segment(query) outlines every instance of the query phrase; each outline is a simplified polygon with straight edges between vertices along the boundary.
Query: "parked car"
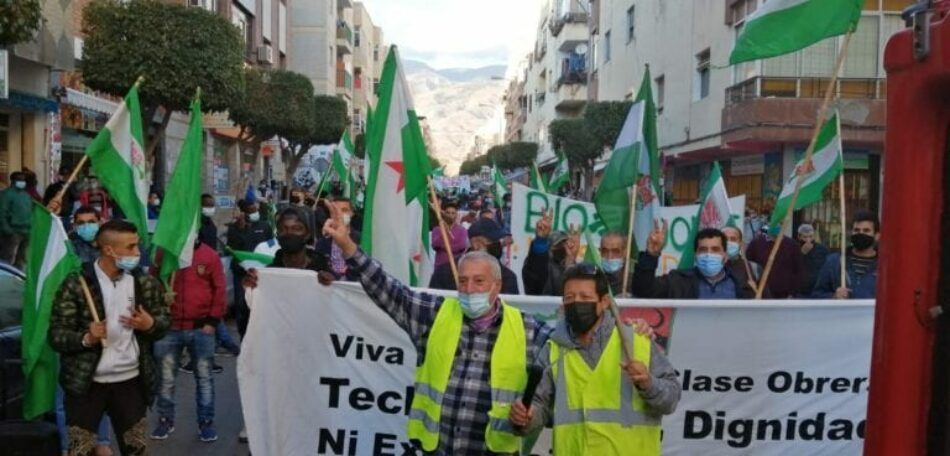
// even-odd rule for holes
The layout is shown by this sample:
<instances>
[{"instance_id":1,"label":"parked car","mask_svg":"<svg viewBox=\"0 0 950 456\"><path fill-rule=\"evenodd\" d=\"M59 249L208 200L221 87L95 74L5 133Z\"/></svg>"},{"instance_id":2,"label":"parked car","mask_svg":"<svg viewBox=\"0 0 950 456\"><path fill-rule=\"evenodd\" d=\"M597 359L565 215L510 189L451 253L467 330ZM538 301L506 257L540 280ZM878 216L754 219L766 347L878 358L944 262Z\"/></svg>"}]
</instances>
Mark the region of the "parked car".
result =
<instances>
[{"instance_id":1,"label":"parked car","mask_svg":"<svg viewBox=\"0 0 950 456\"><path fill-rule=\"evenodd\" d=\"M24 378L22 368L21 341L22 330L21 323L25 276L22 271L4 262L0 262L0 420L15 419L22 418L22 405L24 390Z\"/></svg>"}]
</instances>

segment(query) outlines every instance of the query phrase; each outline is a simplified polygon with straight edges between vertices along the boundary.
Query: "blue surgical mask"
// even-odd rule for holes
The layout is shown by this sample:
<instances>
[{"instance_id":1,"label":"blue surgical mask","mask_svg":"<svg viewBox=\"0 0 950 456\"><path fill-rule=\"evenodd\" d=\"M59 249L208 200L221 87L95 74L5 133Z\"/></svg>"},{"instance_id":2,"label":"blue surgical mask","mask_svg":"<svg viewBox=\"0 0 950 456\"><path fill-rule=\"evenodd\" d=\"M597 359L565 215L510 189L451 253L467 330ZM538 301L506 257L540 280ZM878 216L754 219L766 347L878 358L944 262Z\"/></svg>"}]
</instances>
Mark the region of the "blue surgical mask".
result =
<instances>
[{"instance_id":1,"label":"blue surgical mask","mask_svg":"<svg viewBox=\"0 0 950 456\"><path fill-rule=\"evenodd\" d=\"M248 220L252 222L256 222L260 220L260 213L258 212L255 212L248 214Z\"/></svg>"},{"instance_id":2,"label":"blue surgical mask","mask_svg":"<svg viewBox=\"0 0 950 456\"><path fill-rule=\"evenodd\" d=\"M714 277L722 272L724 265L722 256L718 254L705 253L697 256L696 261L697 268L698 268L702 275L708 278Z\"/></svg>"},{"instance_id":3,"label":"blue surgical mask","mask_svg":"<svg viewBox=\"0 0 950 456\"><path fill-rule=\"evenodd\" d=\"M14 186L18 189L20 189L22 190L26 188L26 183L27 182L18 180L14 182Z\"/></svg>"},{"instance_id":4,"label":"blue surgical mask","mask_svg":"<svg viewBox=\"0 0 950 456\"><path fill-rule=\"evenodd\" d=\"M604 271L610 274L612 274L619 271L623 268L624 262L622 258L617 258L615 259L604 259L602 262L602 266Z\"/></svg>"},{"instance_id":5,"label":"blue surgical mask","mask_svg":"<svg viewBox=\"0 0 950 456\"><path fill-rule=\"evenodd\" d=\"M90 222L88 223L84 223L77 226L76 232L80 238L87 242L92 242L95 238L99 230L99 226L98 223Z\"/></svg>"},{"instance_id":6,"label":"blue surgical mask","mask_svg":"<svg viewBox=\"0 0 950 456\"><path fill-rule=\"evenodd\" d=\"M727 253L730 259L733 259L739 256L740 252L740 247L738 243L730 241L727 245Z\"/></svg>"},{"instance_id":7,"label":"blue surgical mask","mask_svg":"<svg viewBox=\"0 0 950 456\"><path fill-rule=\"evenodd\" d=\"M486 292L487 293L460 293L458 298L463 312L468 318L473 319L483 316L491 309L491 304L489 300L490 294Z\"/></svg>"},{"instance_id":8,"label":"blue surgical mask","mask_svg":"<svg viewBox=\"0 0 950 456\"><path fill-rule=\"evenodd\" d=\"M116 259L116 266L121 269L127 272L131 272L139 266L140 260L140 256L117 256Z\"/></svg>"}]
</instances>

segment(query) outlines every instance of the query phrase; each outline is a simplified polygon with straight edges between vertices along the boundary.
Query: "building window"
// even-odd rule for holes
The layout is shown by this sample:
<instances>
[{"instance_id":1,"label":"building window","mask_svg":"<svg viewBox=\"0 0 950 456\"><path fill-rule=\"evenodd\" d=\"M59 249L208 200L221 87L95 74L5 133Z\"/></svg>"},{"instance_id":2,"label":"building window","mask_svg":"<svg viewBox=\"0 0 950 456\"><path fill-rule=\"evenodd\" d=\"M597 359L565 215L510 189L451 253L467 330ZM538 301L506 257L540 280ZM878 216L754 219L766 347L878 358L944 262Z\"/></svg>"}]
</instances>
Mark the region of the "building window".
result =
<instances>
[{"instance_id":1,"label":"building window","mask_svg":"<svg viewBox=\"0 0 950 456\"><path fill-rule=\"evenodd\" d=\"M605 63L609 62L611 58L611 31L607 30L604 35L604 47L603 45L604 61Z\"/></svg>"},{"instance_id":2,"label":"building window","mask_svg":"<svg viewBox=\"0 0 950 456\"><path fill-rule=\"evenodd\" d=\"M358 26L354 27L353 36L354 46L356 47L360 47L361 37L361 28Z\"/></svg>"},{"instance_id":3,"label":"building window","mask_svg":"<svg viewBox=\"0 0 950 456\"><path fill-rule=\"evenodd\" d=\"M379 89L379 78L374 78L373 81L373 92L378 95Z\"/></svg>"},{"instance_id":4,"label":"building window","mask_svg":"<svg viewBox=\"0 0 950 456\"><path fill-rule=\"evenodd\" d=\"M634 39L635 23L635 6L630 6L627 10L626 14L627 26L627 43L630 43Z\"/></svg>"},{"instance_id":5,"label":"building window","mask_svg":"<svg viewBox=\"0 0 950 456\"><path fill-rule=\"evenodd\" d=\"M664 75L660 75L654 79L655 84L656 88L656 94L655 101L657 112L658 114L662 113L664 105L665 99L665 79Z\"/></svg>"},{"instance_id":6,"label":"building window","mask_svg":"<svg viewBox=\"0 0 950 456\"><path fill-rule=\"evenodd\" d=\"M279 41L278 48L281 53L286 53L287 43L287 8L285 3L281 2L279 5L278 26L278 37Z\"/></svg>"},{"instance_id":7,"label":"building window","mask_svg":"<svg viewBox=\"0 0 950 456\"><path fill-rule=\"evenodd\" d=\"M362 89L362 69L357 67L354 71L354 88L357 89Z\"/></svg>"},{"instance_id":8,"label":"building window","mask_svg":"<svg viewBox=\"0 0 950 456\"><path fill-rule=\"evenodd\" d=\"M374 46L373 53L373 60L377 62L379 61L379 57L380 49L378 44Z\"/></svg>"},{"instance_id":9,"label":"building window","mask_svg":"<svg viewBox=\"0 0 950 456\"><path fill-rule=\"evenodd\" d=\"M262 0L262 13L261 17L262 35L266 43L271 41L272 21L272 5L271 0Z\"/></svg>"},{"instance_id":10,"label":"building window","mask_svg":"<svg viewBox=\"0 0 950 456\"><path fill-rule=\"evenodd\" d=\"M232 4L232 15L231 19L233 24L238 28L244 43L246 53L251 53L253 44L252 25L251 18L239 7L235 4Z\"/></svg>"},{"instance_id":11,"label":"building window","mask_svg":"<svg viewBox=\"0 0 950 456\"><path fill-rule=\"evenodd\" d=\"M696 55L696 100L700 100L705 98L709 95L711 71L710 64L710 51L708 48Z\"/></svg>"}]
</instances>

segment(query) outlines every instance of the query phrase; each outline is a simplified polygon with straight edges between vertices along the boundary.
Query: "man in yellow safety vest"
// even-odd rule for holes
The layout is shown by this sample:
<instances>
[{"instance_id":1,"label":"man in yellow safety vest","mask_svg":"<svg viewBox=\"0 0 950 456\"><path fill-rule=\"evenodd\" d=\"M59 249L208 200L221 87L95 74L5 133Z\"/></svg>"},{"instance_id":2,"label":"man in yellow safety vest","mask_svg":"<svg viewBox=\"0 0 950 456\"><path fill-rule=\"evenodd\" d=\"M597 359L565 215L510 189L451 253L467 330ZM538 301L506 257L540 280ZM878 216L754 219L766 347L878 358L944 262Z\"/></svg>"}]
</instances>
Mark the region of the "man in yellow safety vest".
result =
<instances>
[{"instance_id":1,"label":"man in yellow safety vest","mask_svg":"<svg viewBox=\"0 0 950 456\"><path fill-rule=\"evenodd\" d=\"M537 357L544 373L531 406L526 408L519 400L512 405L510 420L518 434L527 434L553 421L553 450L555 456L595 455L660 455L661 415L673 413L680 398L681 388L672 365L647 336L625 330L622 337L609 310L610 300L607 275L598 267L585 262L567 269L563 277L562 316L544 349ZM626 351L621 344L625 339L631 346ZM633 360L625 358L628 351Z\"/></svg>"}]
</instances>

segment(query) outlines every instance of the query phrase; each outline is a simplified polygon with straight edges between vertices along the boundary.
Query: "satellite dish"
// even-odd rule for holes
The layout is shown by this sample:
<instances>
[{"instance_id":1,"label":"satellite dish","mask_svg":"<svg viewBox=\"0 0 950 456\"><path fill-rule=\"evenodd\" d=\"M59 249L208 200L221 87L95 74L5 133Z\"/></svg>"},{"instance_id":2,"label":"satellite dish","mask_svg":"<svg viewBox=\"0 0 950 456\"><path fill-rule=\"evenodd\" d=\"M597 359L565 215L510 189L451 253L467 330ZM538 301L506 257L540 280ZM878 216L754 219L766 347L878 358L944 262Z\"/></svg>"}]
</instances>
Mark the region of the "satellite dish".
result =
<instances>
[{"instance_id":1,"label":"satellite dish","mask_svg":"<svg viewBox=\"0 0 950 456\"><path fill-rule=\"evenodd\" d=\"M588 45L584 43L580 43L582 44L579 44L575 47L574 52L579 55L585 55L588 51Z\"/></svg>"}]
</instances>

